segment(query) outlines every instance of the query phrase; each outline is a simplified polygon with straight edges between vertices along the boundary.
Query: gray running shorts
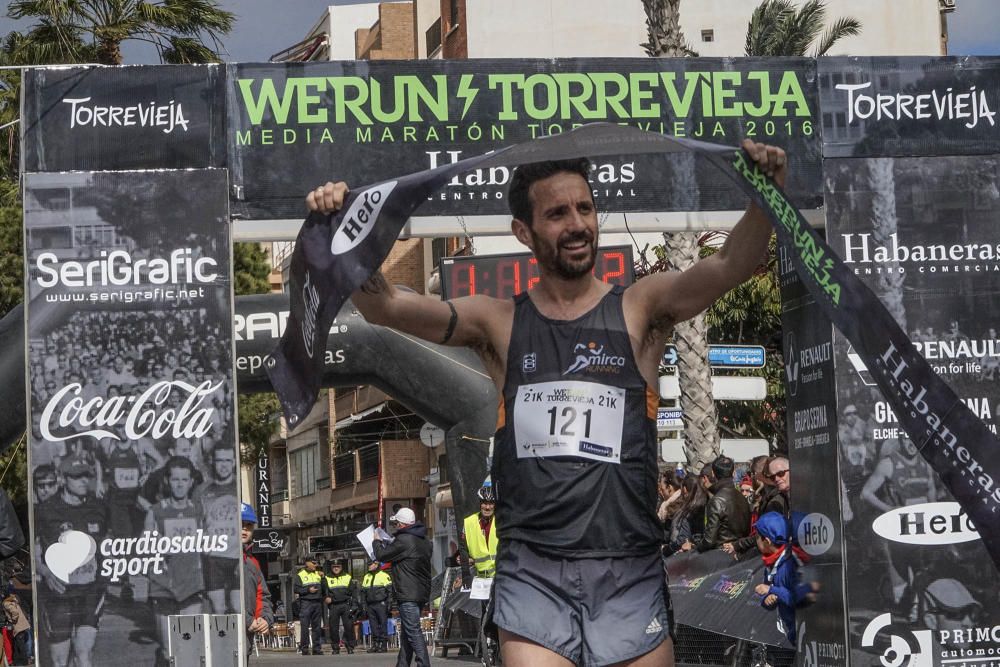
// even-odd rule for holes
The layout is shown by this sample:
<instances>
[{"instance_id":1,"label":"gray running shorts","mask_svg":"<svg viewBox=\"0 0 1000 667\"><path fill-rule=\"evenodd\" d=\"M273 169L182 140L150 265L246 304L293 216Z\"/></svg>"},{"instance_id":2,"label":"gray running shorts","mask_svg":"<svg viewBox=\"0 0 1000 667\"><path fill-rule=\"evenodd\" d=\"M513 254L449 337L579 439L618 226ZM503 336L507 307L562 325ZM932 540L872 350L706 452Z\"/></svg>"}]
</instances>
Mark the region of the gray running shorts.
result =
<instances>
[{"instance_id":1,"label":"gray running shorts","mask_svg":"<svg viewBox=\"0 0 1000 667\"><path fill-rule=\"evenodd\" d=\"M493 591L493 620L499 628L539 644L584 667L607 665L636 658L653 650L669 636L667 582L659 553L638 557L592 558L568 559L541 554L522 542L502 541L499 545Z\"/></svg>"}]
</instances>

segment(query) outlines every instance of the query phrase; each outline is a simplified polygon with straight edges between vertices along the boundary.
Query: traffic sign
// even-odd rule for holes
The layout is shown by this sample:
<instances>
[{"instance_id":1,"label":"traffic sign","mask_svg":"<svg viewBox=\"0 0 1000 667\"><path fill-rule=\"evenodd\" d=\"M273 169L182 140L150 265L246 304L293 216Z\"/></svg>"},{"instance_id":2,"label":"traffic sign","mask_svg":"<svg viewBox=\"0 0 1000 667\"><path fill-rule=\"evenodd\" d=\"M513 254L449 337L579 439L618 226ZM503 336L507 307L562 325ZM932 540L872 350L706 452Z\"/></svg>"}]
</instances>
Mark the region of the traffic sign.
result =
<instances>
[{"instance_id":1,"label":"traffic sign","mask_svg":"<svg viewBox=\"0 0 1000 667\"><path fill-rule=\"evenodd\" d=\"M709 345L709 362L711 366L719 368L762 368L765 364L765 350L763 346L753 345L720 345ZM673 344L667 344L662 359L662 364L666 366L677 366L678 354L676 348Z\"/></svg>"},{"instance_id":2,"label":"traffic sign","mask_svg":"<svg viewBox=\"0 0 1000 667\"><path fill-rule=\"evenodd\" d=\"M657 411L657 426L658 430L670 430L683 428L682 410L673 408L668 408L660 407Z\"/></svg>"}]
</instances>

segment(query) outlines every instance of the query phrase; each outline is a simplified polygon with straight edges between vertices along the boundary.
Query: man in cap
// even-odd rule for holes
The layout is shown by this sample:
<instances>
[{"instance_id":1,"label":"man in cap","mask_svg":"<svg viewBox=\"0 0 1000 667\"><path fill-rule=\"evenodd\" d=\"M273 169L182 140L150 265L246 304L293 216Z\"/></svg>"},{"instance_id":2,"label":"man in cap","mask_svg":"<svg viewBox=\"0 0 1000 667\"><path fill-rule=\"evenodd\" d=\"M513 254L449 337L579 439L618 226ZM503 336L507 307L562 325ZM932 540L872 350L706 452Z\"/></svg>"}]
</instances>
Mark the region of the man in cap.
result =
<instances>
[{"instance_id":1,"label":"man in cap","mask_svg":"<svg viewBox=\"0 0 1000 667\"><path fill-rule=\"evenodd\" d=\"M330 574L324 577L324 601L328 608L329 627L333 654L340 654L341 631L343 627L343 639L348 654L353 654L355 643L353 619L351 613L353 597L353 584L351 574L345 571L343 559L334 559L330 564Z\"/></svg>"},{"instance_id":2,"label":"man in cap","mask_svg":"<svg viewBox=\"0 0 1000 667\"><path fill-rule=\"evenodd\" d=\"M939 578L929 584L920 597L919 607L923 623L929 628L937 632L942 644L947 644L952 630L969 630L979 623L982 611L982 604L977 601L963 584L954 578Z\"/></svg>"},{"instance_id":3,"label":"man in cap","mask_svg":"<svg viewBox=\"0 0 1000 667\"><path fill-rule=\"evenodd\" d=\"M270 594L258 561L251 553L253 532L257 522L256 514L252 506L244 502L241 506L241 528L240 537L243 548L243 597L248 645L252 645L254 635L265 634L274 622ZM248 663L251 652L248 647L247 658Z\"/></svg>"},{"instance_id":4,"label":"man in cap","mask_svg":"<svg viewBox=\"0 0 1000 667\"><path fill-rule=\"evenodd\" d=\"M381 568L378 560L372 560L362 581L361 596L368 617L372 639L371 653L387 653L387 625L389 601L393 579Z\"/></svg>"},{"instance_id":5,"label":"man in cap","mask_svg":"<svg viewBox=\"0 0 1000 667\"><path fill-rule=\"evenodd\" d=\"M304 655L311 653L315 655L322 655L323 595L323 577L318 568L318 562L315 556L310 555L305 558L305 566L297 573L293 588L299 600L299 618L301 625L300 653Z\"/></svg>"},{"instance_id":6,"label":"man in cap","mask_svg":"<svg viewBox=\"0 0 1000 667\"><path fill-rule=\"evenodd\" d=\"M99 551L91 559L68 572L50 569L45 558L46 551L70 530L86 533L99 545L107 534L107 509L95 500L91 492L94 473L92 464L82 456L74 454L61 459L58 469L64 483L61 492L46 501L45 511L36 514L35 570L41 575L43 583L38 592L40 616L37 620L47 638L47 651L39 657L39 664L50 664L61 667L73 664L79 667L90 667L94 664L92 657L99 621L104 604L105 586L97 577L102 558Z\"/></svg>"},{"instance_id":7,"label":"man in cap","mask_svg":"<svg viewBox=\"0 0 1000 667\"><path fill-rule=\"evenodd\" d=\"M473 575L478 578L491 579L495 573L495 564L498 542L498 537L494 517L496 497L492 485L484 485L477 493L480 504L480 511L465 517L459 537L463 586L467 588L471 586Z\"/></svg>"},{"instance_id":8,"label":"man in cap","mask_svg":"<svg viewBox=\"0 0 1000 667\"><path fill-rule=\"evenodd\" d=\"M400 645L397 667L409 666L415 657L417 667L429 667L430 661L426 644L420 625L421 609L430 599L432 545L426 538L426 530L423 524L417 521L413 509L402 507L388 519L397 527L394 540L390 543L380 540L373 541L374 554L380 561L392 563L394 596L397 602L401 624Z\"/></svg>"}]
</instances>

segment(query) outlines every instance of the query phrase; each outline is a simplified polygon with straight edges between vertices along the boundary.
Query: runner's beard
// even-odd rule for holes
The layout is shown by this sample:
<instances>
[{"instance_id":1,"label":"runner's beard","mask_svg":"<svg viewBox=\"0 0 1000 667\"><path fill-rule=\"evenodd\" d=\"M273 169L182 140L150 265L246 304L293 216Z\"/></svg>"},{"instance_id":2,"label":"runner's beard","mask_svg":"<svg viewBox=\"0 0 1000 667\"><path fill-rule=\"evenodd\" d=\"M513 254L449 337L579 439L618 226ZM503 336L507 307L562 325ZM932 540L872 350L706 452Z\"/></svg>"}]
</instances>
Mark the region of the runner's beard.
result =
<instances>
[{"instance_id":1,"label":"runner's beard","mask_svg":"<svg viewBox=\"0 0 1000 667\"><path fill-rule=\"evenodd\" d=\"M564 279L571 280L578 278L591 272L594 266L596 258L596 236L592 236L589 232L580 232L562 235L555 246L545 243L532 231L536 258L540 266ZM587 254L577 258L567 257L581 251L568 251L564 246L573 244L582 240L587 241Z\"/></svg>"}]
</instances>

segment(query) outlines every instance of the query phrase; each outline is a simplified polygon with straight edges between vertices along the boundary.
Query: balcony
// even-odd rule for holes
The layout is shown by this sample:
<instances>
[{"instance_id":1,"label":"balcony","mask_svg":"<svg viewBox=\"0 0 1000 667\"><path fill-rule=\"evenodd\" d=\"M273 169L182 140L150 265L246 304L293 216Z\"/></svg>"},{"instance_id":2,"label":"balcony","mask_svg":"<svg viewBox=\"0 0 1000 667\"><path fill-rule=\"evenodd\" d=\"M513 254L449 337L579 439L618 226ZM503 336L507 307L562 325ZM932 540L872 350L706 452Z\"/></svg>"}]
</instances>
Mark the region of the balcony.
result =
<instances>
[{"instance_id":1,"label":"balcony","mask_svg":"<svg viewBox=\"0 0 1000 667\"><path fill-rule=\"evenodd\" d=\"M427 496L428 488L423 478L429 474L433 454L417 440L389 440L375 443L335 456L333 461L334 481L330 509L338 510L361 506L377 502L379 474L380 469L382 474L382 494L384 498L418 498Z\"/></svg>"}]
</instances>

